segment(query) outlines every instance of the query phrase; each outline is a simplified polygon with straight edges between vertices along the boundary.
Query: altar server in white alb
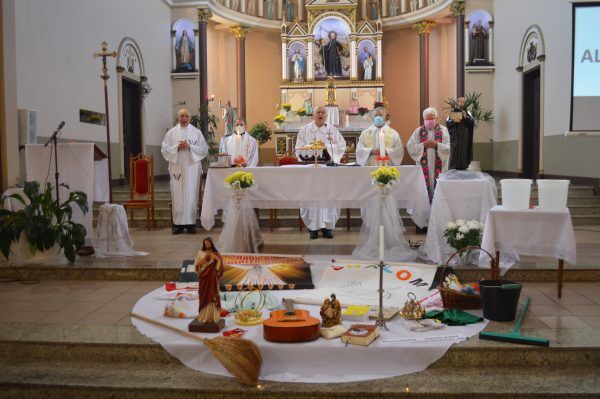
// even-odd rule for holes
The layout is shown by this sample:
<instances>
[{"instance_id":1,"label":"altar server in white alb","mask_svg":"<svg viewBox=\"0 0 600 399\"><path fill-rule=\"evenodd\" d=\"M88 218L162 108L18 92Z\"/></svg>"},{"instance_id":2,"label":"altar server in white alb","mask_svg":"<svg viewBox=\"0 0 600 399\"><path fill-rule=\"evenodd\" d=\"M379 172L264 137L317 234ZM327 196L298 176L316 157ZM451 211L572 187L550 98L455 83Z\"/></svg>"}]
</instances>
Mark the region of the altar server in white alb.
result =
<instances>
[{"instance_id":1,"label":"altar server in white alb","mask_svg":"<svg viewBox=\"0 0 600 399\"><path fill-rule=\"evenodd\" d=\"M400 135L386 123L387 111L383 108L378 108L373 111L372 120L373 118L373 125L361 132L357 146L356 153L357 163L363 166L374 166L378 165L377 157L389 157L388 164L395 165L400 165L403 159L404 149Z\"/></svg>"},{"instance_id":2,"label":"altar server in white alb","mask_svg":"<svg viewBox=\"0 0 600 399\"><path fill-rule=\"evenodd\" d=\"M409 154L417 164L422 168L429 196L430 202L432 200L436 182L439 174L447 171L450 157L450 138L447 128L437 123L438 114L436 108L428 108L423 111L424 124L415 129L407 144Z\"/></svg>"},{"instance_id":3,"label":"altar server in white alb","mask_svg":"<svg viewBox=\"0 0 600 399\"><path fill-rule=\"evenodd\" d=\"M178 113L178 124L168 131L162 143L161 152L165 159L169 164L170 185L172 200L173 234L183 233L184 228L193 235L196 231L196 221L200 180L201 176L201 160L208 155L208 147L201 131L190 124L190 115L188 109L181 109Z\"/></svg>"},{"instance_id":4,"label":"altar server in white alb","mask_svg":"<svg viewBox=\"0 0 600 399\"><path fill-rule=\"evenodd\" d=\"M322 141L326 148L320 157L317 153L318 159L325 160L329 160L335 163L339 163L346 150L346 143L343 137L335 126L329 126L325 123L327 116L325 108L321 106L314 108L313 117L313 122L304 126L299 130L295 150L296 156L302 160L307 161L314 161L314 156L309 152L301 150L301 147L307 146L316 141ZM340 215L339 209L328 208L322 209L310 208L312 209L301 209L300 214L304 223L309 231L310 239L317 239L320 229L324 238L333 238L333 230Z\"/></svg>"},{"instance_id":5,"label":"altar server in white alb","mask_svg":"<svg viewBox=\"0 0 600 399\"><path fill-rule=\"evenodd\" d=\"M258 144L255 138L250 135L247 131L245 118L241 117L238 117L235 122L234 133L224 137L221 139L220 152L222 154L227 154L231 156L231 164L246 167L256 167L258 164Z\"/></svg>"}]
</instances>

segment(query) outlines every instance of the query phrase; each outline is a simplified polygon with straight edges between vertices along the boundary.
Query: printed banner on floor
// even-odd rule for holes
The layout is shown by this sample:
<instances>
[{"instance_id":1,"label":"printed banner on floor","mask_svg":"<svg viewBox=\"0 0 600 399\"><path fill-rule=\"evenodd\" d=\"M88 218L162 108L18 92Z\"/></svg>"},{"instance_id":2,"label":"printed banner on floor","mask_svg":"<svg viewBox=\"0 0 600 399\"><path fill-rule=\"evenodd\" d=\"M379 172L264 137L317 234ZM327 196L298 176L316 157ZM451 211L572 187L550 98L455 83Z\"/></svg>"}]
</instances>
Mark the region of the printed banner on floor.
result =
<instances>
[{"instance_id":1,"label":"printed banner on floor","mask_svg":"<svg viewBox=\"0 0 600 399\"><path fill-rule=\"evenodd\" d=\"M333 292L343 305L362 305L379 306L379 267L377 263L359 262L338 262L334 263L324 271L316 289L301 293L296 297L300 300L321 301ZM394 265L385 265L383 271L384 307L402 307L408 299L408 293L413 292L419 300L427 295L436 271L436 266L414 263L394 263Z\"/></svg>"}]
</instances>

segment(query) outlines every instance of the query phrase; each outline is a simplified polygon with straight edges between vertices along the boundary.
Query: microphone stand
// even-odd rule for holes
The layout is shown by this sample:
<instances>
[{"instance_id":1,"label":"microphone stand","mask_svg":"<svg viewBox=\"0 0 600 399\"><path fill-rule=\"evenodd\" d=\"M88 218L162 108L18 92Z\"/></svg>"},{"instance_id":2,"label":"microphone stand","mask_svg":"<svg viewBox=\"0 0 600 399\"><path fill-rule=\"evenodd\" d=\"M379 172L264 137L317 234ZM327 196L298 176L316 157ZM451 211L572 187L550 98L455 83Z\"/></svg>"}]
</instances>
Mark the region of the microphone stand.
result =
<instances>
[{"instance_id":1,"label":"microphone stand","mask_svg":"<svg viewBox=\"0 0 600 399\"><path fill-rule=\"evenodd\" d=\"M51 141L53 145L55 165L55 183L56 197L57 209L60 205L59 196L59 176L58 163L57 142L58 134L64 126L64 121L62 121L52 135L44 145L44 147L47 147Z\"/></svg>"}]
</instances>

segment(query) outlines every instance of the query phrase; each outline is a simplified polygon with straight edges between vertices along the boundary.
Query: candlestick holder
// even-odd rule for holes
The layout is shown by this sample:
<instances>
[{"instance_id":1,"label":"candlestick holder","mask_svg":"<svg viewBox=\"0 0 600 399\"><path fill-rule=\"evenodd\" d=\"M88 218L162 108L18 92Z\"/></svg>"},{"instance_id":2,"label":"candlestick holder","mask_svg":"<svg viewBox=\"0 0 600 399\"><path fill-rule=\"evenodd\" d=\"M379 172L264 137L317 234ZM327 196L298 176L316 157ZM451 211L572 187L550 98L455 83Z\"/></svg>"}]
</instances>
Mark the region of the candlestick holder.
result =
<instances>
[{"instance_id":1,"label":"candlestick holder","mask_svg":"<svg viewBox=\"0 0 600 399\"><path fill-rule=\"evenodd\" d=\"M383 271L386 264L381 259L378 265L379 269L379 287L378 291L379 297L379 310L378 315L376 321L376 326L388 330L383 314Z\"/></svg>"}]
</instances>

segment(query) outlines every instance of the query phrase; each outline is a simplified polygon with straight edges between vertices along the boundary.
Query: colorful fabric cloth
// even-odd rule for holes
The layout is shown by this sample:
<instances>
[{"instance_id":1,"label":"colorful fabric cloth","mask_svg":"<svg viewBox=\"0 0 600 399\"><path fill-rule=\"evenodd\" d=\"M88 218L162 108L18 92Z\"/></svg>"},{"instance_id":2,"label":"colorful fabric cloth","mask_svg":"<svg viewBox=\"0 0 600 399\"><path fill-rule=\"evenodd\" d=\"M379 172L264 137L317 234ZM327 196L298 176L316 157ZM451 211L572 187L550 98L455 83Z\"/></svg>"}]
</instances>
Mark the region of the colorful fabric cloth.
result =
<instances>
[{"instance_id":1,"label":"colorful fabric cloth","mask_svg":"<svg viewBox=\"0 0 600 399\"><path fill-rule=\"evenodd\" d=\"M433 187L431 187L430 173L428 163L427 151L428 150L424 149L422 156L420 160L420 165L423 171L424 176L426 184L430 201L431 203L433 196L438 177L442 170L442 162L436 150L435 161L434 176L434 180ZM435 129L434 138L438 143L442 143L442 131L440 125L436 125ZM424 126L421 126L419 134L420 142L424 143L428 141L427 131Z\"/></svg>"},{"instance_id":2,"label":"colorful fabric cloth","mask_svg":"<svg viewBox=\"0 0 600 399\"><path fill-rule=\"evenodd\" d=\"M484 320L483 318L463 311L459 309L449 309L451 310L438 311L436 310L430 311L424 314L424 318L429 319L436 319L445 324L451 326L462 326L479 322Z\"/></svg>"}]
</instances>

